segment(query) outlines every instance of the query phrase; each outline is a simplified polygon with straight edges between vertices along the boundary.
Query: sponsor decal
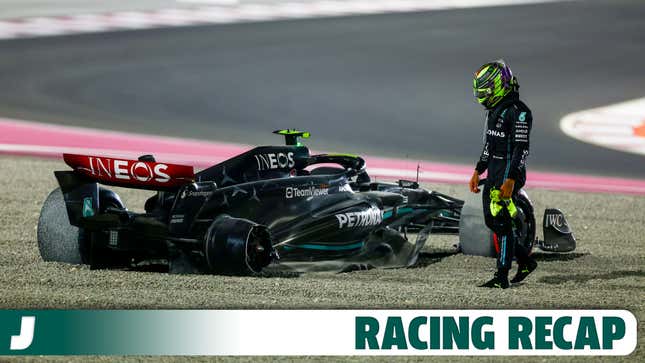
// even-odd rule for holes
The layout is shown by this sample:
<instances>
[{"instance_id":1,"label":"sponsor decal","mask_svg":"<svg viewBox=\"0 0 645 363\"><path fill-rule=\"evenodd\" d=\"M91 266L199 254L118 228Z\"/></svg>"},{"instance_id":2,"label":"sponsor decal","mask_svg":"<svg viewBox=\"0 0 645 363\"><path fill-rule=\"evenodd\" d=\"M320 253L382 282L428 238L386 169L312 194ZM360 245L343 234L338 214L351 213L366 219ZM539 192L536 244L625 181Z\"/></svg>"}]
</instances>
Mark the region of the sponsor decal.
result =
<instances>
[{"instance_id":1,"label":"sponsor decal","mask_svg":"<svg viewBox=\"0 0 645 363\"><path fill-rule=\"evenodd\" d=\"M133 162L126 160L115 159L95 157L88 157L89 167L91 174L99 177L104 176L111 178L126 180L135 180L141 182L147 182L154 178L155 182L166 183L170 180L170 176L166 173L168 168L167 164L156 163L153 168L145 162Z\"/></svg>"},{"instance_id":2,"label":"sponsor decal","mask_svg":"<svg viewBox=\"0 0 645 363\"><path fill-rule=\"evenodd\" d=\"M292 168L295 166L294 156L293 152L284 153L278 152L280 153L274 153L258 154L254 155L257 163L258 170L262 171L267 170L281 169Z\"/></svg>"},{"instance_id":3,"label":"sponsor decal","mask_svg":"<svg viewBox=\"0 0 645 363\"><path fill-rule=\"evenodd\" d=\"M87 197L83 199L82 217L92 217L94 214L94 210L92 206L92 199L91 197Z\"/></svg>"},{"instance_id":4,"label":"sponsor decal","mask_svg":"<svg viewBox=\"0 0 645 363\"><path fill-rule=\"evenodd\" d=\"M234 186L233 188L232 197L234 197L239 194L243 194L244 195L248 194L248 191L245 190L237 186Z\"/></svg>"},{"instance_id":5,"label":"sponsor decal","mask_svg":"<svg viewBox=\"0 0 645 363\"><path fill-rule=\"evenodd\" d=\"M559 228L566 227L564 226L568 227L566 220L562 214L558 213L553 213L555 214L549 214L545 215L546 227L553 226Z\"/></svg>"},{"instance_id":6,"label":"sponsor decal","mask_svg":"<svg viewBox=\"0 0 645 363\"><path fill-rule=\"evenodd\" d=\"M213 191L185 191L185 195L188 197L210 197L213 193Z\"/></svg>"},{"instance_id":7,"label":"sponsor decal","mask_svg":"<svg viewBox=\"0 0 645 363\"><path fill-rule=\"evenodd\" d=\"M557 252L560 248L560 247L559 243L555 242L551 242L547 243L540 243L539 248L546 251L550 251Z\"/></svg>"},{"instance_id":8,"label":"sponsor decal","mask_svg":"<svg viewBox=\"0 0 645 363\"><path fill-rule=\"evenodd\" d=\"M503 138L505 137L505 133L502 131L500 131L488 129L486 133L489 135L498 137Z\"/></svg>"},{"instance_id":9,"label":"sponsor decal","mask_svg":"<svg viewBox=\"0 0 645 363\"><path fill-rule=\"evenodd\" d=\"M528 141L529 129L528 124L524 122L517 122L515 126L515 141L520 142L526 142Z\"/></svg>"},{"instance_id":10,"label":"sponsor decal","mask_svg":"<svg viewBox=\"0 0 645 363\"><path fill-rule=\"evenodd\" d=\"M521 166L525 166L526 162L526 160L529 154L529 150L524 150L522 153L521 159L520 160L520 164Z\"/></svg>"},{"instance_id":11,"label":"sponsor decal","mask_svg":"<svg viewBox=\"0 0 645 363\"><path fill-rule=\"evenodd\" d=\"M309 187L289 187L285 188L285 198L288 199L296 198L309 197L324 196L329 194L329 190L328 185L320 185L320 187L311 186Z\"/></svg>"},{"instance_id":12,"label":"sponsor decal","mask_svg":"<svg viewBox=\"0 0 645 363\"><path fill-rule=\"evenodd\" d=\"M138 185L168 187L182 185L194 178L193 168L189 166L131 160L112 158L80 155L64 154L64 161L78 172L101 182L129 185Z\"/></svg>"},{"instance_id":13,"label":"sponsor decal","mask_svg":"<svg viewBox=\"0 0 645 363\"><path fill-rule=\"evenodd\" d=\"M183 223L184 219L184 214L175 214L171 216L170 224Z\"/></svg>"},{"instance_id":14,"label":"sponsor decal","mask_svg":"<svg viewBox=\"0 0 645 363\"><path fill-rule=\"evenodd\" d=\"M369 207L371 208L362 211L352 212L343 213L335 215L338 221L339 225L339 229L348 228L355 228L362 227L375 226L381 224L383 217L382 211L376 207Z\"/></svg>"}]
</instances>

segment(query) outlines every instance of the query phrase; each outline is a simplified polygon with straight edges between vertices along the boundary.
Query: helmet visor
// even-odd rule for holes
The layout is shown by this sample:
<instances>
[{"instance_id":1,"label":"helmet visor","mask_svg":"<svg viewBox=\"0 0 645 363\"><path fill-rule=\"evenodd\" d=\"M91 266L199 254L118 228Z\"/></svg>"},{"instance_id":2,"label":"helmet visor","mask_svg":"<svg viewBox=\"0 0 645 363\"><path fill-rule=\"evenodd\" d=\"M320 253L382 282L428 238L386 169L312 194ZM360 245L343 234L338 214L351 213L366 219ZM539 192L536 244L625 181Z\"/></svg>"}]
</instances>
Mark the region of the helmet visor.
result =
<instances>
[{"instance_id":1,"label":"helmet visor","mask_svg":"<svg viewBox=\"0 0 645 363\"><path fill-rule=\"evenodd\" d=\"M490 88L475 88L474 91L474 96L480 104L482 104L493 94L493 90Z\"/></svg>"}]
</instances>

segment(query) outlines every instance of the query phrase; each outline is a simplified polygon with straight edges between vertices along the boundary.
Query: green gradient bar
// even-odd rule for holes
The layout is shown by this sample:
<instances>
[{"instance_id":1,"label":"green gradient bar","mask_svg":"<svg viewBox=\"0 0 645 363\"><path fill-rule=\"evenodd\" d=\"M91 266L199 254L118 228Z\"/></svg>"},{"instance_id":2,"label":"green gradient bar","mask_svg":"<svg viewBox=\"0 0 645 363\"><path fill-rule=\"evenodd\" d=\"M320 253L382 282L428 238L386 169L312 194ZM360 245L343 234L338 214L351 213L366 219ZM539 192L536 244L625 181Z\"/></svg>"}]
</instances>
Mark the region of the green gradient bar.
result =
<instances>
[{"instance_id":1,"label":"green gradient bar","mask_svg":"<svg viewBox=\"0 0 645 363\"><path fill-rule=\"evenodd\" d=\"M105 311L91 310L5 310L0 312L0 355L186 355L207 354L216 351L226 352L237 348L238 331L234 312L225 313L212 311L178 310L157 310L153 311L135 310L109 310ZM20 335L22 317L35 316L35 328L31 344L25 350L11 350L11 336Z\"/></svg>"}]
</instances>

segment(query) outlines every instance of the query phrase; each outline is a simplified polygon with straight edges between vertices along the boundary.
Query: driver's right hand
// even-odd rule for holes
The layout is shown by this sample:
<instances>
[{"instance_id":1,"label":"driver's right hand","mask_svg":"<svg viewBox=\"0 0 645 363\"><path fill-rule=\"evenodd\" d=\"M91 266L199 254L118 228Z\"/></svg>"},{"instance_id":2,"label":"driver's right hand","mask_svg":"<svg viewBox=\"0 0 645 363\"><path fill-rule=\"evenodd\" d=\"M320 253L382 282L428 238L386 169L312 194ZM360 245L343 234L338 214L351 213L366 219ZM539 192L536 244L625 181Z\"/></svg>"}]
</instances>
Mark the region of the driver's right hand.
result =
<instances>
[{"instance_id":1,"label":"driver's right hand","mask_svg":"<svg viewBox=\"0 0 645 363\"><path fill-rule=\"evenodd\" d=\"M479 173L475 170L470 180L469 187L471 192L474 193L478 193L480 192L479 185Z\"/></svg>"}]
</instances>

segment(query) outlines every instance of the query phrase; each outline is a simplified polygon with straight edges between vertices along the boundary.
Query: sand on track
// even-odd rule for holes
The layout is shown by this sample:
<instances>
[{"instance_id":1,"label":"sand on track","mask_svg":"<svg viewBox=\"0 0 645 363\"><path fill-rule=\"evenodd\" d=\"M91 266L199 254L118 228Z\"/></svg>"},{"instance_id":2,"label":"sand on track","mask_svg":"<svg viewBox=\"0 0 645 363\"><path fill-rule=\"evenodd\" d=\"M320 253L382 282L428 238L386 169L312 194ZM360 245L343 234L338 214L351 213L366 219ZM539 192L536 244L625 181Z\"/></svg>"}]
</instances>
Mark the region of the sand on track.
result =
<instances>
[{"instance_id":1,"label":"sand on track","mask_svg":"<svg viewBox=\"0 0 645 363\"><path fill-rule=\"evenodd\" d=\"M430 238L419 265L408 269L374 270L340 274L326 272L308 273L295 277L246 277L177 275L149 272L90 270L86 267L43 262L39 255L36 240L36 228L40 207L49 192L57 186L52 171L67 169L61 161L0 156L0 309L121 309L188 308L205 309L248 308L271 309L309 308L478 309L504 308L517 309L626 309L634 313L639 322L639 346L635 352L618 360L644 361L645 277L645 196L634 196L528 190L536 206L540 223L545 206L563 209L578 240L578 248L574 253L559 255L538 253L539 268L526 282L503 291L475 287L492 276L494 265L493 259L453 254L455 238ZM143 202L152 192L118 189L130 209L142 209ZM425 185L430 188L462 198L467 191L465 186L445 185ZM159 361L160 357L118 357L118 361ZM337 357L286 358L286 360L336 361ZM62 357L63 361L87 361L88 357ZM352 358L352 360L393 361L389 358ZM418 361L420 357L403 357L395 361ZM224 358L234 361L249 361L248 357ZM94 360L114 360L106 357L93 357ZM212 360L194 356L188 360ZM537 361L543 358L528 358L521 361ZM161 359L174 362L174 356ZM269 362L275 358L261 358Z\"/></svg>"}]
</instances>

